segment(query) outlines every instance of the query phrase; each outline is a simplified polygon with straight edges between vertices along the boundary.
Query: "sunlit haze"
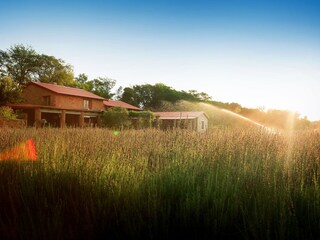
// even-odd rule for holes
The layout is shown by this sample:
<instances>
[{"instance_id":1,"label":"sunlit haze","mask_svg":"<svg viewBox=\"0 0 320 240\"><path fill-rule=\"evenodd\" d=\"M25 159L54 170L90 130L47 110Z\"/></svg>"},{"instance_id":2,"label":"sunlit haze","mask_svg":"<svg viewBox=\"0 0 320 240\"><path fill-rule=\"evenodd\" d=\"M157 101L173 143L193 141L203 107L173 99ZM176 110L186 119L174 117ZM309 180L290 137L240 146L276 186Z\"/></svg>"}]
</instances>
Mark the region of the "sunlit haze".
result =
<instances>
[{"instance_id":1,"label":"sunlit haze","mask_svg":"<svg viewBox=\"0 0 320 240\"><path fill-rule=\"evenodd\" d=\"M245 107L262 107L296 111L312 120L320 119L320 42L320 2L311 0L301 1L234 1L180 1L176 0L140 1L94 1L2 1L0 5L1 9L0 22L0 50L7 50L10 46L20 43L32 46L36 51L60 58L74 66L75 75L86 73L90 77L107 76L117 80L117 87L124 87L136 84L161 82L179 90L195 90L208 93L215 101L236 102Z\"/></svg>"}]
</instances>

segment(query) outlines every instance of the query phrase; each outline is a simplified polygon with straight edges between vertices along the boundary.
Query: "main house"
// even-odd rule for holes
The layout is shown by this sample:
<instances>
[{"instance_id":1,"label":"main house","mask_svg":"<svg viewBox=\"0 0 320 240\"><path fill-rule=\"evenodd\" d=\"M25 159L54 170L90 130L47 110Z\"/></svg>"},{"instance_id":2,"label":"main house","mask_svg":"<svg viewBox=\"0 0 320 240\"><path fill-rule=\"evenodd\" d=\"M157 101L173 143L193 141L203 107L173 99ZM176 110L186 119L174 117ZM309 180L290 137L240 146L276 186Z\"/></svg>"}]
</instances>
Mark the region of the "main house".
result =
<instances>
[{"instance_id":1,"label":"main house","mask_svg":"<svg viewBox=\"0 0 320 240\"><path fill-rule=\"evenodd\" d=\"M119 105L128 109L136 110L140 110L140 109L120 101L107 100L90 92L80 89L53 84L34 82L30 82L26 87L23 92L24 103L20 104L10 104L9 106L14 109L22 111L24 114L26 122L28 126L39 126L46 124L56 127L73 126L77 127L90 126L96 126L100 124L100 116L106 109L110 107L110 102L114 105Z\"/></svg>"}]
</instances>

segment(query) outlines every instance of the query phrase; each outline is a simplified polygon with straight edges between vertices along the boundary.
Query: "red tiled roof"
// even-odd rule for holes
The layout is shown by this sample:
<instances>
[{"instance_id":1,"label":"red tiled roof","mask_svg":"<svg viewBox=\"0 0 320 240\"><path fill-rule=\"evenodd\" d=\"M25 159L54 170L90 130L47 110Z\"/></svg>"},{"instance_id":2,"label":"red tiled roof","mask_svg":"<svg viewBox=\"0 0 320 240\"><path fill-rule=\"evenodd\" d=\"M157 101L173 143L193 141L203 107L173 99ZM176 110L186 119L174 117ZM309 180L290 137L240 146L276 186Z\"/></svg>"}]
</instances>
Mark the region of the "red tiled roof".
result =
<instances>
[{"instance_id":1,"label":"red tiled roof","mask_svg":"<svg viewBox=\"0 0 320 240\"><path fill-rule=\"evenodd\" d=\"M56 93L66 95L77 96L87 98L103 100L105 99L85 90L76 88L68 87L60 85L45 83L36 82L32 82L28 84L33 84L41 87Z\"/></svg>"},{"instance_id":2,"label":"red tiled roof","mask_svg":"<svg viewBox=\"0 0 320 240\"><path fill-rule=\"evenodd\" d=\"M104 103L104 105L108 107L119 107L133 110L137 110L140 111L141 109L132 105L129 104L122 101L114 100L106 100L102 102Z\"/></svg>"},{"instance_id":3,"label":"red tiled roof","mask_svg":"<svg viewBox=\"0 0 320 240\"><path fill-rule=\"evenodd\" d=\"M159 119L190 119L194 119L202 115L203 114L208 118L206 114L203 112L154 112L154 115L159 117Z\"/></svg>"}]
</instances>

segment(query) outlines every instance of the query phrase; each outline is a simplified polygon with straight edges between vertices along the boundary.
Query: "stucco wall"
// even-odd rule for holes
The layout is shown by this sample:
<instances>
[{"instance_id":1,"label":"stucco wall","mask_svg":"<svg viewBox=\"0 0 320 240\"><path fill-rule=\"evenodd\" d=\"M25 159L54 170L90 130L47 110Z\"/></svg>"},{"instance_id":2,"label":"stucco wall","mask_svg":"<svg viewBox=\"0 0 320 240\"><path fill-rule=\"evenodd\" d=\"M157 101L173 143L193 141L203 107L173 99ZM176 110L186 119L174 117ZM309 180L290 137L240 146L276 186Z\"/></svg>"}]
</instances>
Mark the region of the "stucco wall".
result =
<instances>
[{"instance_id":1,"label":"stucco wall","mask_svg":"<svg viewBox=\"0 0 320 240\"><path fill-rule=\"evenodd\" d=\"M87 98L85 98L73 96L63 95L58 95L56 98L56 107L60 108L75 109L84 109L83 106L83 100ZM103 100L93 99L86 99L90 101L91 101L91 106L90 110L104 110Z\"/></svg>"},{"instance_id":2,"label":"stucco wall","mask_svg":"<svg viewBox=\"0 0 320 240\"><path fill-rule=\"evenodd\" d=\"M56 95L52 92L43 88L30 84L24 89L23 94L23 98L25 99L26 103L38 105L45 105L44 98L42 97L46 96L50 96L51 98L51 106L53 106L55 105Z\"/></svg>"}]
</instances>

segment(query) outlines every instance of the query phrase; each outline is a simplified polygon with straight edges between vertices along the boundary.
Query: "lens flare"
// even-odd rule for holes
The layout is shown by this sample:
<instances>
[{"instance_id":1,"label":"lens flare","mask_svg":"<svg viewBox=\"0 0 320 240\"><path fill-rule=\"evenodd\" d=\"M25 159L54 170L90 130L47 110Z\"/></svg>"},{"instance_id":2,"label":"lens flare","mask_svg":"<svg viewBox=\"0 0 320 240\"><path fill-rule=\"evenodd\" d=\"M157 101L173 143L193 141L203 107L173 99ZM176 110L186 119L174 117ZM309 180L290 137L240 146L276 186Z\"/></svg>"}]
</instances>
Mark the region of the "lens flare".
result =
<instances>
[{"instance_id":1,"label":"lens flare","mask_svg":"<svg viewBox=\"0 0 320 240\"><path fill-rule=\"evenodd\" d=\"M15 160L20 161L26 160L35 161L37 158L36 149L34 141L32 139L28 139L28 140L12 148L7 150L0 153L0 160Z\"/></svg>"},{"instance_id":2,"label":"lens flare","mask_svg":"<svg viewBox=\"0 0 320 240\"><path fill-rule=\"evenodd\" d=\"M292 112L290 112L289 116L288 116L286 129L287 129L286 133L288 145L287 152L287 162L289 163L292 157L292 153L294 140L293 138L294 136L294 132L295 118L295 114Z\"/></svg>"}]
</instances>

